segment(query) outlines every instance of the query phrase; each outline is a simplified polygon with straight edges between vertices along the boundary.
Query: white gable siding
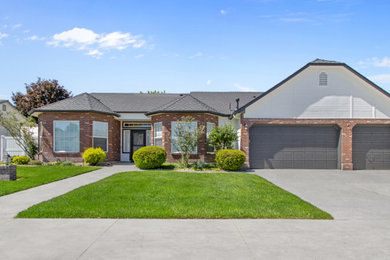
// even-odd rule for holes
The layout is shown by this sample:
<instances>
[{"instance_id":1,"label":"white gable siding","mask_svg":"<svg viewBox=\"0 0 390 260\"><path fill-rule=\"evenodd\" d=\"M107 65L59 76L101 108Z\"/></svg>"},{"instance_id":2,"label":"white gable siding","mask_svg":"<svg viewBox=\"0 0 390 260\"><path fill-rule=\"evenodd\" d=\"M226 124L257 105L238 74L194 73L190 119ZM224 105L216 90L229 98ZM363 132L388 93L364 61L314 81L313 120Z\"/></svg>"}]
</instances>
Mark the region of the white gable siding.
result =
<instances>
[{"instance_id":1,"label":"white gable siding","mask_svg":"<svg viewBox=\"0 0 390 260\"><path fill-rule=\"evenodd\" d=\"M344 67L340 66L311 66L306 69L287 82L259 100L246 108L244 118L390 118L390 98L386 96ZM328 74L328 86L319 86L319 76L322 71Z\"/></svg>"}]
</instances>

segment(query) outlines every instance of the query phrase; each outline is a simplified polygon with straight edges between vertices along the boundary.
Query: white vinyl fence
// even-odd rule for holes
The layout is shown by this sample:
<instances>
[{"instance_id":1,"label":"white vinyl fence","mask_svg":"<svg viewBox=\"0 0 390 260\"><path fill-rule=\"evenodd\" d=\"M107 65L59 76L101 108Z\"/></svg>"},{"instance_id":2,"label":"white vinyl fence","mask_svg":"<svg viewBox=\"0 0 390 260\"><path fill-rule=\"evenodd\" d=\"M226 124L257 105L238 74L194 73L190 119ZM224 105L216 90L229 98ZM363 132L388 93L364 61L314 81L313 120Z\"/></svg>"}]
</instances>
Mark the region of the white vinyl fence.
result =
<instances>
[{"instance_id":1,"label":"white vinyl fence","mask_svg":"<svg viewBox=\"0 0 390 260\"><path fill-rule=\"evenodd\" d=\"M3 136L2 134L1 139L1 147L0 151L1 161L6 162L7 162L7 158L9 154L10 157L16 156L23 155L25 155L25 153L22 148L18 145L14 138L7 136Z\"/></svg>"}]
</instances>

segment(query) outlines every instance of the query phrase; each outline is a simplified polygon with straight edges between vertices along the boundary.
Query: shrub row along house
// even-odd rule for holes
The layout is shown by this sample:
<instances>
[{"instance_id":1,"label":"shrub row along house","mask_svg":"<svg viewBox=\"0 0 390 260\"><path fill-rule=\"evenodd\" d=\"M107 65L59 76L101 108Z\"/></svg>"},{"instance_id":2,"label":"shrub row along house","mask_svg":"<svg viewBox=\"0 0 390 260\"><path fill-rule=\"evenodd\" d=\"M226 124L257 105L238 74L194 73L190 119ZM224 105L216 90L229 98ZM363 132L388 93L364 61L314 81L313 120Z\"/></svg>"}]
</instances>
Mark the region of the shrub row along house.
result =
<instances>
[{"instance_id":1,"label":"shrub row along house","mask_svg":"<svg viewBox=\"0 0 390 260\"><path fill-rule=\"evenodd\" d=\"M161 146L167 150L167 161L176 161L181 157L170 141L175 138L172 130L179 119L190 114L194 120L190 127L204 126L206 130L191 158L211 162L214 158L213 149L207 143L207 135L214 126L230 123L234 126L239 137L235 147L244 151L247 157L247 166L253 168L320 168L349 170L354 169L390 169L390 101L388 93L344 63L317 59L309 63L266 92L194 92L183 94L90 93L86 93L33 110L33 115L39 119L39 155L41 160L48 161L59 159L82 161L81 153L88 147L100 147L107 152L107 161L131 161L132 153L141 147L150 145Z\"/></svg>"}]
</instances>

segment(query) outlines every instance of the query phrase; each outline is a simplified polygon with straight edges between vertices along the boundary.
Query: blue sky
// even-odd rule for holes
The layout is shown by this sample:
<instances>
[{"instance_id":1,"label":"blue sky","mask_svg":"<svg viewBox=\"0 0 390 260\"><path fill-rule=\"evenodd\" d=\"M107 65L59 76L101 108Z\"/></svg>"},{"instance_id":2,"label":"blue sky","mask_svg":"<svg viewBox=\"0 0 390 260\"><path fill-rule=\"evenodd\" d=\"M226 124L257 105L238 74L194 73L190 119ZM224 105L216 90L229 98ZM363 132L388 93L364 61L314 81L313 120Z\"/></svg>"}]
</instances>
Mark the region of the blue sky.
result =
<instances>
[{"instance_id":1,"label":"blue sky","mask_svg":"<svg viewBox=\"0 0 390 260\"><path fill-rule=\"evenodd\" d=\"M319 58L342 61L347 63L385 89L390 92L390 24L389 19L390 1L336 0L284 0L201 1L149 1L145 0L133 1L70 1L25 1L0 1L0 98L9 98L12 92L24 91L24 84L36 81L37 77L56 79L75 94L86 92L135 92L151 90L165 90L169 92L210 91L265 91L310 61Z\"/></svg>"}]
</instances>

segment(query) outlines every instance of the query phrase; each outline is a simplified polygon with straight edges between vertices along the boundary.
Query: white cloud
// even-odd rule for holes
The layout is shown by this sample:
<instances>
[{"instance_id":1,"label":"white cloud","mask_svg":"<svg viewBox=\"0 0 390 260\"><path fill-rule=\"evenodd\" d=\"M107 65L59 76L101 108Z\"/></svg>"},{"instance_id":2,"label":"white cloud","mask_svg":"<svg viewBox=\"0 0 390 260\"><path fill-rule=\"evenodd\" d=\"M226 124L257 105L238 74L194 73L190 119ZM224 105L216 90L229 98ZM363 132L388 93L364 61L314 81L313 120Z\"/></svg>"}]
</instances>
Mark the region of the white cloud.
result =
<instances>
[{"instance_id":1,"label":"white cloud","mask_svg":"<svg viewBox=\"0 0 390 260\"><path fill-rule=\"evenodd\" d=\"M96 49L92 50L91 50L86 53L86 55L94 57L98 59L103 55L103 53Z\"/></svg>"},{"instance_id":2,"label":"white cloud","mask_svg":"<svg viewBox=\"0 0 390 260\"><path fill-rule=\"evenodd\" d=\"M22 26L22 24L15 24L11 27L14 29L18 28Z\"/></svg>"},{"instance_id":3,"label":"white cloud","mask_svg":"<svg viewBox=\"0 0 390 260\"><path fill-rule=\"evenodd\" d=\"M139 48L145 45L146 41L141 39L142 35L132 35L131 33L113 32L107 34L103 33L99 34L89 29L75 27L73 29L56 34L52 38L47 44L57 47L64 47L73 48L79 50L85 50L88 52L86 54L91 56L98 57L102 56L105 51L113 49L119 50L123 50L130 47Z\"/></svg>"},{"instance_id":4,"label":"white cloud","mask_svg":"<svg viewBox=\"0 0 390 260\"><path fill-rule=\"evenodd\" d=\"M26 39L31 40L37 40L38 38L38 36L34 35L31 36Z\"/></svg>"},{"instance_id":5,"label":"white cloud","mask_svg":"<svg viewBox=\"0 0 390 260\"><path fill-rule=\"evenodd\" d=\"M255 92L256 90L250 87L247 87L242 85L238 83L234 83L234 87L240 90L240 91L249 92Z\"/></svg>"},{"instance_id":6,"label":"white cloud","mask_svg":"<svg viewBox=\"0 0 390 260\"><path fill-rule=\"evenodd\" d=\"M222 9L221 11L220 9L220 14L225 15L227 14L227 11Z\"/></svg>"},{"instance_id":7,"label":"white cloud","mask_svg":"<svg viewBox=\"0 0 390 260\"><path fill-rule=\"evenodd\" d=\"M198 57L204 56L203 55L203 53L201 52L197 52L197 53L189 57L191 59Z\"/></svg>"},{"instance_id":8,"label":"white cloud","mask_svg":"<svg viewBox=\"0 0 390 260\"><path fill-rule=\"evenodd\" d=\"M206 83L207 86L211 85L211 80L207 80Z\"/></svg>"},{"instance_id":9,"label":"white cloud","mask_svg":"<svg viewBox=\"0 0 390 260\"><path fill-rule=\"evenodd\" d=\"M369 79L379 84L390 84L390 74L377 74L379 75L374 75L369 77Z\"/></svg>"},{"instance_id":10,"label":"white cloud","mask_svg":"<svg viewBox=\"0 0 390 260\"><path fill-rule=\"evenodd\" d=\"M133 57L136 59L139 59L144 57L144 54L140 54Z\"/></svg>"},{"instance_id":11,"label":"white cloud","mask_svg":"<svg viewBox=\"0 0 390 260\"><path fill-rule=\"evenodd\" d=\"M139 36L133 36L129 33L113 32L103 36L99 39L99 46L103 48L111 48L121 50L125 49L131 46L135 48L139 48L143 46L145 42L145 41L142 40L138 41Z\"/></svg>"},{"instance_id":12,"label":"white cloud","mask_svg":"<svg viewBox=\"0 0 390 260\"><path fill-rule=\"evenodd\" d=\"M1 40L4 38L8 37L8 34L4 33L2 33L0 32L0 47L2 45L2 41Z\"/></svg>"},{"instance_id":13,"label":"white cloud","mask_svg":"<svg viewBox=\"0 0 390 260\"><path fill-rule=\"evenodd\" d=\"M4 38L8 37L8 34L4 33L0 33L0 40Z\"/></svg>"},{"instance_id":14,"label":"white cloud","mask_svg":"<svg viewBox=\"0 0 390 260\"><path fill-rule=\"evenodd\" d=\"M373 57L371 58L367 58L367 59L363 61L359 61L358 64L363 67L371 66L380 67L385 67L390 68L390 58L388 57L379 58L377 57Z\"/></svg>"},{"instance_id":15,"label":"white cloud","mask_svg":"<svg viewBox=\"0 0 390 260\"><path fill-rule=\"evenodd\" d=\"M79 28L75 27L73 29L56 34L52 37L52 40L48 42L49 45L69 47L73 47L74 46L80 49L82 49L89 45L96 43L99 36L99 35L94 32L91 30L83 28Z\"/></svg>"},{"instance_id":16,"label":"white cloud","mask_svg":"<svg viewBox=\"0 0 390 260\"><path fill-rule=\"evenodd\" d=\"M22 32L24 33L29 33L30 31L31 30L27 29Z\"/></svg>"},{"instance_id":17,"label":"white cloud","mask_svg":"<svg viewBox=\"0 0 390 260\"><path fill-rule=\"evenodd\" d=\"M36 35L33 35L28 37L25 39L33 41L40 40L41 41L47 39L44 37L40 37Z\"/></svg>"}]
</instances>

